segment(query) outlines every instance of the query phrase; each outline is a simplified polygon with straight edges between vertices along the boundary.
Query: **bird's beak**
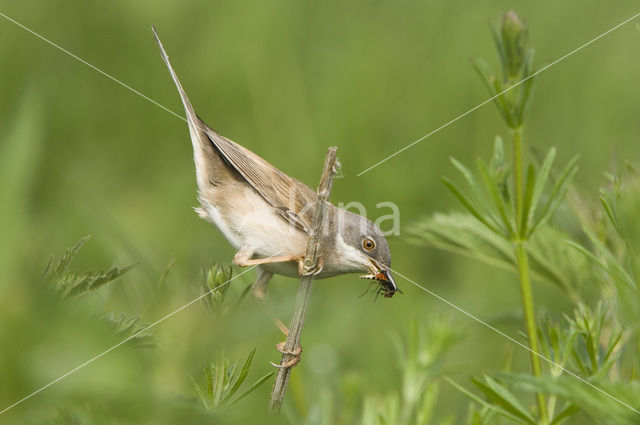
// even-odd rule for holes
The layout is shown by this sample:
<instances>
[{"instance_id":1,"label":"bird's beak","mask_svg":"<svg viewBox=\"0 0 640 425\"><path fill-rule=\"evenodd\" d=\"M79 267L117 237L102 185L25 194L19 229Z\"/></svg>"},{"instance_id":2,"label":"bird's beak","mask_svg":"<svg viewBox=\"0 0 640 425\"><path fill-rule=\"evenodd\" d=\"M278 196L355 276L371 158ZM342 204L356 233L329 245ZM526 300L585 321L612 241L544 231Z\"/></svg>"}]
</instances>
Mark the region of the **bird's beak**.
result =
<instances>
[{"instance_id":1,"label":"bird's beak","mask_svg":"<svg viewBox=\"0 0 640 425\"><path fill-rule=\"evenodd\" d=\"M398 288L392 275L390 270L376 261L370 258L372 267L371 269L372 273L368 275L364 275L359 277L366 279L370 279L378 281L380 285L380 289L385 297L391 297L397 292L403 293Z\"/></svg>"}]
</instances>

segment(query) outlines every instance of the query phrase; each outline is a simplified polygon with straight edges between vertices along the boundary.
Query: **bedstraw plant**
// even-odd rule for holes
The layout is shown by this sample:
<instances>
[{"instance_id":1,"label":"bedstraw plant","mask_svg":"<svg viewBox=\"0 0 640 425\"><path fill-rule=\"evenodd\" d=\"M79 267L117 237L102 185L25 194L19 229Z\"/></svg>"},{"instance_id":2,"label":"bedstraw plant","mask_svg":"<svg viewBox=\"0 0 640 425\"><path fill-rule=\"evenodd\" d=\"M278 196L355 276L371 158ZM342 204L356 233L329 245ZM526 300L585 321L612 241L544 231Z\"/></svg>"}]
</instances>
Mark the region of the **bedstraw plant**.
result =
<instances>
[{"instance_id":1,"label":"bedstraw plant","mask_svg":"<svg viewBox=\"0 0 640 425\"><path fill-rule=\"evenodd\" d=\"M535 76L533 65L533 49L530 45L526 24L511 10L491 27L501 66L500 76L482 59L473 59L473 66L487 88L507 128L507 144L500 136L496 137L490 162L477 159L477 173L455 159L450 160L466 182L468 189L464 190L450 179L443 178L444 184L466 209L465 213L438 213L416 224L410 230L414 242L423 243L479 259L492 265L515 270L518 277L524 326L522 337L529 349L530 373L516 373L509 370L471 379L479 395L452 380L448 381L471 398L475 404L470 410L467 423L477 425L507 422L535 425L559 424L573 418L580 423L588 416L596 423L623 424L638 420L638 384L635 378L638 347L628 342L637 340L637 325L623 330L624 319L619 314L625 303L630 317L637 316L638 286L637 257L627 241L618 217L616 204L620 194L602 191L601 203L609 223L597 222L598 213L586 214L585 206L589 202L580 198L570 182L577 171L577 156L561 167L556 166L556 149L552 148L538 161L527 159L523 129L531 102ZM532 285L533 280L555 283L575 304L575 311L560 318L546 317L541 321L536 313ZM572 235L552 222L560 205L567 205L581 223L594 251L571 239L584 240L583 235ZM593 306L584 290L585 282L595 282L604 299ZM615 238L622 240L614 251L610 246ZM620 185L616 178L611 177L615 192ZM614 238L605 231L614 228ZM531 394L533 399L524 399L525 394Z\"/></svg>"}]
</instances>

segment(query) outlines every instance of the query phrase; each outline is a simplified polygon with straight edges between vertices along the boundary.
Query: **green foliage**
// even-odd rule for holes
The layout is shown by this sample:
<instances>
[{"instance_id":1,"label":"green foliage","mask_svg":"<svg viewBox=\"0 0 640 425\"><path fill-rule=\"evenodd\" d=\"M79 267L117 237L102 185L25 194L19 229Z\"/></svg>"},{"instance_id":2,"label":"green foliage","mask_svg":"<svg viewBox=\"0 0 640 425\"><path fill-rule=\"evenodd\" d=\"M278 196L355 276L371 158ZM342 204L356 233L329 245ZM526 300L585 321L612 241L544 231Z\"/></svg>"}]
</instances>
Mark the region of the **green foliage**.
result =
<instances>
[{"instance_id":1,"label":"green foliage","mask_svg":"<svg viewBox=\"0 0 640 425\"><path fill-rule=\"evenodd\" d=\"M51 258L44 272L44 279L55 288L56 292L66 301L99 289L106 284L113 281L127 272L137 265L136 263L121 269L115 267L106 272L102 271L95 272L75 273L69 271L73 259L90 238L90 236L85 236L72 246L66 249L64 254L57 260ZM103 315L102 319L113 331L120 341L127 339L127 343L137 348L148 348L156 345L153 336L145 330L146 325L139 323L140 315L130 315L123 313L117 314L110 312Z\"/></svg>"},{"instance_id":2,"label":"green foliage","mask_svg":"<svg viewBox=\"0 0 640 425\"><path fill-rule=\"evenodd\" d=\"M432 246L479 260L495 267L517 272L517 265L511 244L506 240L485 226L480 225L477 219L468 213L454 212L447 213L436 213L417 222L407 229L408 239L411 243ZM533 276L558 287L575 300L579 299L578 291L591 272L586 258L565 243L570 235L561 229L553 226L544 226L537 231L526 246L530 261Z\"/></svg>"},{"instance_id":3,"label":"green foliage","mask_svg":"<svg viewBox=\"0 0 640 425\"><path fill-rule=\"evenodd\" d=\"M192 385L204 407L209 410L216 410L233 404L244 398L253 392L266 382L273 376L275 372L268 373L262 377L236 396L238 392L247 378L255 355L256 349L254 348L249 354L241 365L236 361L233 363L226 357L224 349L219 351L215 361L210 363L203 371L204 379L204 384L202 389L192 377Z\"/></svg>"},{"instance_id":4,"label":"green foliage","mask_svg":"<svg viewBox=\"0 0 640 425\"><path fill-rule=\"evenodd\" d=\"M376 415L380 420L380 424L409 424L426 425L431 423L438 395L438 385L435 379L442 371L444 355L460 337L451 327L446 320L439 319L431 323L423 331L414 320L409 324L406 336L402 338L397 334L393 334L392 338L402 376L402 385L400 393L389 396L393 400L397 399L399 404L396 411L396 403L372 403L368 405L376 411Z\"/></svg>"},{"instance_id":5,"label":"green foliage","mask_svg":"<svg viewBox=\"0 0 640 425\"><path fill-rule=\"evenodd\" d=\"M63 297L67 299L79 296L98 289L104 285L115 280L136 266L138 263L132 264L121 269L115 267L107 271L100 271L96 272L90 271L82 273L70 273L69 268L74 257L83 245L89 240L90 236L85 236L73 246L67 249L63 255L56 261L51 259L44 273L45 280L51 283L54 287Z\"/></svg>"},{"instance_id":6,"label":"green foliage","mask_svg":"<svg viewBox=\"0 0 640 425\"><path fill-rule=\"evenodd\" d=\"M192 386L206 410L216 410L233 404L247 396L256 390L273 376L275 372L268 373L259 379L242 392L236 395L248 377L256 351L255 347L240 366L239 360L232 363L227 357L224 349L218 350L214 360L203 368L204 384L201 388L196 381L191 377ZM207 310L217 322L215 326L220 326L219 320L230 320L239 306L250 290L251 285L246 286L232 306L227 305L227 296L233 276L233 271L231 267L226 267L215 265L204 269L201 289L204 296L202 300Z\"/></svg>"},{"instance_id":7,"label":"green foliage","mask_svg":"<svg viewBox=\"0 0 640 425\"><path fill-rule=\"evenodd\" d=\"M483 375L482 379L472 378L473 383L482 396L478 395L449 379L451 384L469 397L484 409L488 409L514 423L535 425L541 423L540 419L533 416L514 391L518 390L519 394L544 393L548 395L547 409L550 416L550 424L560 424L580 412L590 415L594 420L618 417L620 421L610 423L626 423L630 417L628 408L611 398L608 393L619 399L623 387L633 392L637 382L631 381L627 384L611 384L614 367L619 364L624 337L619 325L600 302L594 311L582 304L576 308L573 317L565 316L562 323L556 323L547 316L539 330L541 353L548 360L543 363L547 373L539 378L528 374L505 372L497 372L494 377ZM471 409L469 424L482 419L477 410ZM586 402L594 397L609 398L590 406ZM618 404L612 409L612 402Z\"/></svg>"},{"instance_id":8,"label":"green foliage","mask_svg":"<svg viewBox=\"0 0 640 425\"><path fill-rule=\"evenodd\" d=\"M151 348L156 346L156 343L152 334L148 333L146 329L147 325L139 323L141 319L139 315L130 316L123 313L117 315L113 313L108 313L103 319L114 331L119 340L127 339L127 343L137 348Z\"/></svg>"},{"instance_id":9,"label":"green foliage","mask_svg":"<svg viewBox=\"0 0 640 425\"><path fill-rule=\"evenodd\" d=\"M623 336L623 332L617 323L612 323L607 310L601 301L593 312L584 305L580 304L576 310L573 318L566 318L571 328L571 332L575 332L578 337L572 353L572 360L578 371L584 376L599 378L603 378L607 376L620 355L620 347Z\"/></svg>"},{"instance_id":10,"label":"green foliage","mask_svg":"<svg viewBox=\"0 0 640 425\"><path fill-rule=\"evenodd\" d=\"M491 265L517 271L519 276L527 334L523 334L529 344L532 369L530 374L503 372L471 379L479 395L450 380L451 384L472 399L480 408L470 408L468 423L473 424L494 420L489 416L497 415L511 423L535 425L559 424L586 415L598 423L624 423L629 417L629 407L618 401L613 414L606 410L615 399L605 394L624 369L629 374L625 378L633 387L634 367L621 365L625 346L638 325L623 333L617 312L612 307L621 303L629 305L628 310L637 309L637 260L628 238L633 232L624 231L617 202L627 197L620 196L621 178L610 178L614 189L601 192L600 201L612 232L600 224L586 223L584 231L593 248L593 252L574 240L574 235L549 223L564 200L577 169L577 157L572 158L558 173L553 170L557 151L553 147L539 164L529 164L525 171L522 143L522 123L530 101L532 51L529 47L526 27L512 11L504 15L501 28L494 25L493 31L503 70L502 82L498 81L490 67L480 59L473 63L493 96L525 79L525 83L494 99L508 128L512 159L507 159L502 138L496 137L491 161L487 164L478 158L476 174L454 158L452 162L467 183L468 193L451 180L443 178L445 185L466 209L466 213L436 214L416 224L410 231L414 242L423 243L478 259ZM547 316L538 328L529 276L530 272L537 279L552 283L562 289L576 305L573 317L565 315L561 324ZM595 282L607 297L593 308L584 302L586 284ZM590 406L586 401L597 392L608 401ZM603 285L594 274L596 268L612 283ZM532 395L536 398L538 409L529 404ZM632 222L637 222L637 208Z\"/></svg>"},{"instance_id":11,"label":"green foliage","mask_svg":"<svg viewBox=\"0 0 640 425\"><path fill-rule=\"evenodd\" d=\"M472 381L475 385L484 395L488 399L486 401L449 379L448 380L451 384L483 407L507 418L516 423L529 424L535 425L539 422L521 405L519 400L504 386L485 374L482 380L473 377Z\"/></svg>"},{"instance_id":12,"label":"green foliage","mask_svg":"<svg viewBox=\"0 0 640 425\"><path fill-rule=\"evenodd\" d=\"M487 88L503 118L509 127L513 129L521 127L524 121L530 102L535 71L532 67L534 53L533 48L529 47L528 29L514 12L510 11L504 14L500 23L493 22L491 28L501 64L502 72L502 79L498 78L490 65L480 58L474 59L473 64L476 71Z\"/></svg>"},{"instance_id":13,"label":"green foliage","mask_svg":"<svg viewBox=\"0 0 640 425\"><path fill-rule=\"evenodd\" d=\"M401 379L399 387L380 394L369 386L363 384L360 375L343 377L341 391L328 391L323 393L321 399L307 412L290 412L292 422L308 425L453 425L456 415L445 414L439 409L440 391L439 378L445 368L446 355L461 337L447 317L439 317L427 324L421 324L414 320L409 322L402 334L395 333L390 336L396 354L392 357L394 365L398 367ZM357 415L352 411L361 408Z\"/></svg>"},{"instance_id":14,"label":"green foliage","mask_svg":"<svg viewBox=\"0 0 640 425\"><path fill-rule=\"evenodd\" d=\"M570 245L591 260L622 290L627 289L636 295L640 293L640 284L638 272L640 267L639 258L633 247L636 243L637 233L637 209L640 192L638 188L638 174L632 167L628 167L628 172L624 177L629 177L628 186L623 184L623 176L617 177L609 176L613 189L611 190L601 189L600 201L612 231L608 232L604 238L599 237L586 227L583 229L595 251L590 251L579 243L568 241ZM634 206L632 216L621 219L618 205L623 199Z\"/></svg>"},{"instance_id":15,"label":"green foliage","mask_svg":"<svg viewBox=\"0 0 640 425\"><path fill-rule=\"evenodd\" d=\"M432 211L447 211L455 200L438 180L444 174L472 195L446 158L452 155L481 178L474 161L479 152L490 170L498 168L498 193L510 203L514 195L510 137L504 131L503 165L492 167L489 155L496 123L490 109L481 108L356 179L353 175L488 97L489 92L466 61L469 56L484 56L502 89L507 88L486 19L505 7L505 2L407 2L301 2L244 2L191 0L186 2L85 2L82 7L61 7L61 2L41 2L31 9L7 2L3 12L180 115L181 106L149 31L149 21L156 24L198 112L213 128L264 157L289 175L314 184L317 164L328 144L339 143L346 180L336 188L334 201L362 201L373 220L385 211L374 206L389 199L398 204L405 225ZM196 202L191 148L186 124L6 20L0 44L3 59L0 110L0 411L114 344L120 338L102 316L140 316L136 330L201 295L201 267L213 260L226 265L235 252L222 235L189 210ZM640 235L637 183L631 170L609 168L619 157L638 161L637 76L638 33L631 22L529 80L533 82L525 115L526 154L537 145L544 153L535 165L538 176L551 145L558 151L535 213L538 217L563 164L578 152L582 159L565 204L525 244L535 278L576 289L570 301L544 283L535 289L537 307L560 329L569 330L560 313L572 314L574 298L594 307L599 298L624 329L619 360L599 386L639 408L636 383L623 381L640 370L637 329L640 322L637 293L562 239L571 239L604 261L580 226L584 225L636 281ZM235 396L268 371L280 334L248 296L226 320L217 320L199 301L153 328L156 348L133 351L128 343L1 415L2 424L281 424L288 418L267 416L268 383L235 405L211 413L196 403L187 370L201 383L200 371L224 344L231 359L243 359L256 346L251 373ZM365 284L348 275L317 282L304 339L305 353L288 390L287 404L310 423L326 425L359 424L365 397L382 403L386 394L395 394L400 405L402 375L387 332L408 333L407 318L426 325L447 308L407 287L404 295L385 303L357 299ZM498 317L519 317L515 300L495 290L508 276L484 265L389 238L395 268L472 313ZM630 0L595 8L573 0L553 4L530 2L525 5L536 50L531 73L619 22L638 5ZM89 294L60 302L60 294L42 287L42 273L51 253L89 233L94 237L74 259L70 271L105 270L141 259L140 266ZM506 387L533 413L529 395L546 387L526 390L495 374L506 351L512 353L514 371L524 372L527 352L491 336L492 331L473 328L473 347L450 351L445 360L456 365L456 377L488 375ZM616 420L631 411L564 373L555 387L544 377L550 391L571 396L581 411L565 420L565 425L628 424L634 419ZM621 183L615 214L632 251L624 247L603 210L590 200L605 168ZM447 416L464 423L468 399L439 379L433 423ZM288 317L295 295L295 282L278 276L271 282L267 300L280 318ZM319 372L309 365L314 344L324 343L335 349L335 368ZM468 414L475 425L502 425L509 420L474 402ZM252 271L231 282L223 306L228 310L255 276ZM476 224L472 231L504 241L463 209L448 218ZM588 216L576 224L571 202L579 190ZM523 83L500 96L505 103L512 92L516 107ZM459 330L472 326L463 318L448 325ZM68 414L68 422L53 415L60 405ZM494 323L510 334L514 321ZM511 268L512 252L506 252L505 267ZM313 423L312 414L332 410ZM176 259L170 273L162 275L171 259ZM605 181L606 191L614 190L613 179ZM521 110L510 112L516 124ZM557 401L559 412L568 398ZM594 405L600 413L585 414Z\"/></svg>"},{"instance_id":16,"label":"green foliage","mask_svg":"<svg viewBox=\"0 0 640 425\"><path fill-rule=\"evenodd\" d=\"M612 425L630 425L638 423L638 413L633 410L640 399L640 387L637 382L629 383L614 383L604 380L589 380L598 390L583 382L576 383L575 378L563 376L553 380L546 378L536 378L528 374L504 374L500 376L515 387L530 392L542 392L567 401L564 407L560 410L551 423L553 425L564 423L574 415L576 420L572 423L592 423Z\"/></svg>"},{"instance_id":17,"label":"green foliage","mask_svg":"<svg viewBox=\"0 0 640 425\"><path fill-rule=\"evenodd\" d=\"M528 169L523 208L520 219L516 219L516 198L511 196L507 183L508 174L502 138L496 137L491 163L487 166L480 158L476 163L481 179L477 178L471 171L453 158L452 163L462 174L471 190L471 195L467 194L449 179L443 178L444 183L470 214L495 234L508 241L529 239L534 235L537 229L546 224L561 204L569 187L569 183L577 170L577 156L566 165L555 182L550 185L550 192L546 199L543 195L549 179L549 173L555 158L555 149L551 149L537 173L533 164Z\"/></svg>"},{"instance_id":18,"label":"green foliage","mask_svg":"<svg viewBox=\"0 0 640 425\"><path fill-rule=\"evenodd\" d=\"M213 266L204 269L203 273L204 277L202 281L202 293L206 295L202 298L206 308L215 318L220 319L233 313L238 306L250 291L251 285L247 286L240 295L233 306L229 306L225 304L226 295L230 287L229 283L233 277L233 271L230 265L228 268L214 264Z\"/></svg>"},{"instance_id":19,"label":"green foliage","mask_svg":"<svg viewBox=\"0 0 640 425\"><path fill-rule=\"evenodd\" d=\"M447 424L452 419L446 417L436 420L437 404L439 393L439 385L436 379L443 371L445 355L455 342L459 340L460 335L452 329L447 320L441 319L432 322L425 328L420 326L414 321L410 322L405 337L393 333L392 339L401 371L402 381L400 390L381 396L370 395L365 397L362 415L362 425L411 425Z\"/></svg>"}]
</instances>

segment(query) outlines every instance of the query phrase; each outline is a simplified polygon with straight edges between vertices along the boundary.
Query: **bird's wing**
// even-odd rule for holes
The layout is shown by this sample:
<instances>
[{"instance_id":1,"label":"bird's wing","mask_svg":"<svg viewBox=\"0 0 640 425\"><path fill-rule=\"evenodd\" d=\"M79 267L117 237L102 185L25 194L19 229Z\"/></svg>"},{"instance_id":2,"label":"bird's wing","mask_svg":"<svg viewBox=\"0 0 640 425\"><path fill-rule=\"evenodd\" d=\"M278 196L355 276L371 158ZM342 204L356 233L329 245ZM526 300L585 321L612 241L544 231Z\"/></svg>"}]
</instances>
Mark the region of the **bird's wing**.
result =
<instances>
[{"instance_id":1,"label":"bird's wing","mask_svg":"<svg viewBox=\"0 0 640 425\"><path fill-rule=\"evenodd\" d=\"M286 220L297 228L311 234L313 209L317 198L316 193L308 186L282 172L274 166L256 154L227 138L220 135L203 123L205 127L206 134L223 156L272 207Z\"/></svg>"}]
</instances>

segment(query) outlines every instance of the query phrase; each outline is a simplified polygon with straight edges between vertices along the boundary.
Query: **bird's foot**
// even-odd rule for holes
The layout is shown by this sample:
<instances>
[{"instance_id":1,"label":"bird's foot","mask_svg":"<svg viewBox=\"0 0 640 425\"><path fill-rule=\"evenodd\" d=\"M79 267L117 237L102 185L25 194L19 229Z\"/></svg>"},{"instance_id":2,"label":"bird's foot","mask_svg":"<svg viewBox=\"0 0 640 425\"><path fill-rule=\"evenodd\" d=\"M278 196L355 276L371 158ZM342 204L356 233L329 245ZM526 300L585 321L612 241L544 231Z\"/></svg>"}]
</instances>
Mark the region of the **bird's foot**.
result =
<instances>
[{"instance_id":1,"label":"bird's foot","mask_svg":"<svg viewBox=\"0 0 640 425\"><path fill-rule=\"evenodd\" d=\"M283 354L288 354L294 356L291 359L281 364L276 364L272 362L271 363L274 367L279 368L289 368L295 366L300 360L301 353L303 348L299 345L292 350L286 350L286 340L277 344L276 345L276 350Z\"/></svg>"},{"instance_id":2,"label":"bird's foot","mask_svg":"<svg viewBox=\"0 0 640 425\"><path fill-rule=\"evenodd\" d=\"M319 274L323 269L324 262L321 256L317 256L317 265L314 267L308 269L305 263L305 258L303 257L298 260L298 270L300 276L315 276Z\"/></svg>"}]
</instances>

